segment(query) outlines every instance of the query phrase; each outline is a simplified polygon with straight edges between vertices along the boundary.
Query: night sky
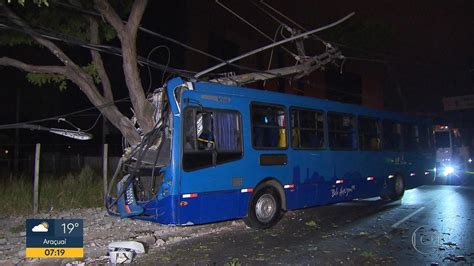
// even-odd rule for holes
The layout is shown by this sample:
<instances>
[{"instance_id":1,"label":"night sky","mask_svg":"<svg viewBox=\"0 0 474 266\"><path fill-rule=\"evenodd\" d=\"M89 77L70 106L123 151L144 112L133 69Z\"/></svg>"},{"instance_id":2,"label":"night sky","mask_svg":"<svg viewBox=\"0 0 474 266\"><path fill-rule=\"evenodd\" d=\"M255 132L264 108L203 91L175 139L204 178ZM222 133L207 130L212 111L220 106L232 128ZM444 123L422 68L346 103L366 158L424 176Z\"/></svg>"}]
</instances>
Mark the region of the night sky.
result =
<instances>
[{"instance_id":1,"label":"night sky","mask_svg":"<svg viewBox=\"0 0 474 266\"><path fill-rule=\"evenodd\" d=\"M379 25L389 33L380 35L382 40L366 41L364 34L358 35L352 32L343 37L330 30L319 35L325 39L343 44L340 48L344 55L355 57L375 68L384 68L389 63L391 70L387 87L393 89L395 84L399 84L408 100L409 111L413 113L438 113L442 111L441 97L474 94L474 18L474 1L453 0L449 2L435 1L417 1L413 2L384 0L378 1L299 1L289 4L285 1L269 1L267 3L278 9L308 29L320 27L339 19L351 12L357 12L353 19L356 25L362 25L366 22ZM245 47L257 48L270 43L256 32L228 13L213 1L199 1L199 8L194 1L150 1L142 26L213 54L220 54L218 45L203 47L199 41L190 37L197 32L206 38L211 34L226 36L226 29L232 28L237 35L232 35L234 44L238 46L245 41ZM64 92L52 87L36 87L25 81L23 72L10 68L1 67L0 72L2 87L0 94L0 124L15 123L16 97L20 98L19 121L28 121L70 112L91 106L77 88L72 85ZM149 35L141 33L138 42L139 54L145 57L154 46L165 44L171 49L170 66L198 71L217 63L202 56L196 56L197 60L190 63L185 57L190 54L183 48ZM244 17L272 37L278 25L247 1L221 1ZM0 55L17 58L33 63L49 62L49 55L39 52L38 48L24 47L4 48L0 48ZM127 96L120 67L121 59L107 54L104 59L113 82L115 99ZM22 132L25 144L43 141L68 144L71 140L60 137L50 136L46 133ZM92 111L69 119L83 129L91 126L99 113ZM161 51L152 55L151 59L164 64L167 54ZM10 142L13 131L2 131L0 135L0 142ZM153 87L160 86L161 72L153 70ZM147 68L141 67L142 79L145 89L149 86ZM68 50L76 55L88 55L86 50L68 46ZM194 24L205 20L211 23L209 28L195 28ZM61 127L65 126L54 121L42 125ZM101 143L100 130L93 143ZM121 108L127 112L128 104L121 104ZM378 37L369 34L370 39ZM200 9L208 10L201 13ZM386 95L392 95L390 90ZM112 138L114 142L120 139Z\"/></svg>"}]
</instances>

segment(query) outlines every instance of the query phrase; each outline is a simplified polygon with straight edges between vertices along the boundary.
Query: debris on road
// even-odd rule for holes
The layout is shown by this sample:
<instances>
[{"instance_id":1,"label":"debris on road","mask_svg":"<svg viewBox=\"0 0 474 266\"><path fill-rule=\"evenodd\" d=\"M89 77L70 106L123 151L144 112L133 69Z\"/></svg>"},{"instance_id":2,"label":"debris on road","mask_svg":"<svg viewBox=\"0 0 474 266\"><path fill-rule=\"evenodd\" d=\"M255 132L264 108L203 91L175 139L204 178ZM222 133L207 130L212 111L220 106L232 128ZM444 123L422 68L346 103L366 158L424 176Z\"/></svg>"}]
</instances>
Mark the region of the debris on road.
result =
<instances>
[{"instance_id":1,"label":"debris on road","mask_svg":"<svg viewBox=\"0 0 474 266\"><path fill-rule=\"evenodd\" d=\"M455 262L459 262L464 261L462 262L467 262L466 258L463 256L458 255L460 256L458 256L450 254L448 254L450 255L446 257L441 261L443 262L450 261Z\"/></svg>"},{"instance_id":2,"label":"debris on road","mask_svg":"<svg viewBox=\"0 0 474 266\"><path fill-rule=\"evenodd\" d=\"M87 209L72 209L64 211L56 211L49 213L45 213L34 215L0 216L0 249L0 265L7 263L17 264L18 263L43 262L45 259L25 259L26 232L20 230L24 230L25 220L29 218L42 219L84 219L84 259L80 260L76 259L58 259L54 261L60 264L69 264L73 262L86 263L107 263L109 259L107 245L112 242L126 240L139 242L145 246L148 250L162 248L167 245L179 242L188 239L237 227L244 227L243 223L239 221L219 223L215 224L186 227L182 227L169 225L163 225L144 221L125 219L107 214L105 210L101 208L91 208Z\"/></svg>"},{"instance_id":3,"label":"debris on road","mask_svg":"<svg viewBox=\"0 0 474 266\"><path fill-rule=\"evenodd\" d=\"M320 226L313 220L310 221L306 222L305 224L310 227L316 227L316 228Z\"/></svg>"},{"instance_id":4,"label":"debris on road","mask_svg":"<svg viewBox=\"0 0 474 266\"><path fill-rule=\"evenodd\" d=\"M114 264L119 263L131 263L133 260L136 254L145 254L145 249L142 243L135 241L121 241L119 242L113 242L108 245L109 257L109 262Z\"/></svg>"}]
</instances>

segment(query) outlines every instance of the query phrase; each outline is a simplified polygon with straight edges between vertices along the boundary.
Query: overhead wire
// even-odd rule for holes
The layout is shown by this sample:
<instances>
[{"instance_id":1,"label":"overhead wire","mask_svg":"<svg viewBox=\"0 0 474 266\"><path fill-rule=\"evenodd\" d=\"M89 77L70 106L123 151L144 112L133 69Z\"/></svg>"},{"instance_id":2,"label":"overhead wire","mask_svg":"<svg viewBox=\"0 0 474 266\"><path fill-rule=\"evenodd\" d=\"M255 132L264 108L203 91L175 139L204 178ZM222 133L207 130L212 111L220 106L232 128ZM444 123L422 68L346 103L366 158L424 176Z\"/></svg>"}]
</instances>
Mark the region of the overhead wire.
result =
<instances>
[{"instance_id":1,"label":"overhead wire","mask_svg":"<svg viewBox=\"0 0 474 266\"><path fill-rule=\"evenodd\" d=\"M260 71L253 68L229 62L223 59L204 51L191 46L172 38L145 28L139 25L138 30L147 34L157 37L161 39L172 43L189 50L207 57L222 63L226 63L227 65L235 67L239 69L250 71L254 71L255 72ZM80 12L84 12L84 14L88 14L99 18L103 18L100 13L89 10L81 9L76 6L64 3L61 3L61 6ZM52 3L58 3L58 0L52 0ZM270 72L265 74L271 74ZM193 71L188 71L191 73Z\"/></svg>"},{"instance_id":2,"label":"overhead wire","mask_svg":"<svg viewBox=\"0 0 474 266\"><path fill-rule=\"evenodd\" d=\"M231 9L226 6L217 0L215 0L215 2L230 13L235 16L246 24L252 28L267 39L273 42L274 42L271 36L268 35L261 30L257 27L241 16L239 15ZM297 55L285 47L283 46L281 46L281 48L295 58Z\"/></svg>"},{"instance_id":3,"label":"overhead wire","mask_svg":"<svg viewBox=\"0 0 474 266\"><path fill-rule=\"evenodd\" d=\"M116 47L109 45L100 45L89 43L67 35L58 33L54 31L50 31L44 28L38 29L31 27L31 30L20 27L16 25L10 25L7 23L0 23L0 28L12 30L30 35L35 35L44 38L63 42L80 46L81 47L122 57L122 53L121 48ZM174 68L167 65L163 65L147 59L139 55L137 58L138 63L148 65L154 68L161 70L165 70L179 74L185 77L190 77L194 72L186 70Z\"/></svg>"},{"instance_id":4,"label":"overhead wire","mask_svg":"<svg viewBox=\"0 0 474 266\"><path fill-rule=\"evenodd\" d=\"M162 74L161 84L164 84L164 78L168 65L169 67L171 56L170 48L165 45L157 45L159 46L155 46L148 54L147 57L147 61L149 61L149 59L153 52L158 49L162 48L166 49L166 50L168 53L167 63L166 64ZM149 85L146 94L150 94L148 93L151 91L152 85L152 77L151 70L149 65L147 65L147 68L149 76Z\"/></svg>"},{"instance_id":5,"label":"overhead wire","mask_svg":"<svg viewBox=\"0 0 474 266\"><path fill-rule=\"evenodd\" d=\"M270 54L269 60L267 68L267 72L268 71L270 70L273 57L274 52L274 48L272 48ZM277 28L274 35L273 42L275 42L277 37L278 32L283 28L283 26L281 23ZM263 83L263 87L265 87L266 83L266 79Z\"/></svg>"},{"instance_id":6,"label":"overhead wire","mask_svg":"<svg viewBox=\"0 0 474 266\"><path fill-rule=\"evenodd\" d=\"M115 47L108 45L97 45L88 43L72 38L68 38L63 34L60 36L54 32L47 32L46 30L42 30L38 32L34 32L21 28L17 26L13 26L5 24L0 24L0 26L9 29L14 30L28 34L38 34L42 37L55 40L61 41L72 44L75 44L88 49L92 49L98 51L119 56L122 56L120 48ZM205 55L208 55L212 58L214 58L224 64L227 64L246 71L252 71L263 76L267 75L271 75L277 77L281 77L278 75L273 73L260 70L236 64L231 63L227 61L214 56L202 51L195 48L191 48L195 51L198 51ZM168 67L171 70L169 72L177 74L190 79L195 72L179 69ZM148 61L139 56L138 58L138 62L144 64L148 64L153 67L162 70L163 70L167 67L162 65L149 60ZM162 35L147 30L147 32L158 37ZM173 40L177 43L183 44L186 47L191 47L175 40Z\"/></svg>"},{"instance_id":7,"label":"overhead wire","mask_svg":"<svg viewBox=\"0 0 474 266\"><path fill-rule=\"evenodd\" d=\"M87 43L77 40L72 40L56 36L52 36L48 32L48 34L43 32L41 36L44 37L58 40L63 41L67 43L79 45L79 46L119 56L122 56L121 49L116 47L105 45L96 45ZM230 63L229 64L238 68L243 69L250 71L254 71L255 73L260 75L265 76L271 75L280 78L285 79L290 82L294 79L286 77L273 73L242 66ZM142 60L140 56L138 61L144 64L148 64L153 67L162 70L164 70L166 67L160 64L158 64L150 60L143 59ZM6 28L16 30L28 34L32 32L30 32L18 27L1 24L0 23L0 27L4 26ZM189 74L194 73L194 72L184 70L180 70L175 72L185 77L189 77ZM302 84L311 85L315 85L308 81L306 81ZM227 61L220 59L220 61L229 63ZM341 94L346 92L341 90ZM183 74L184 71L187 74ZM335 90L334 88L330 90Z\"/></svg>"},{"instance_id":8,"label":"overhead wire","mask_svg":"<svg viewBox=\"0 0 474 266\"><path fill-rule=\"evenodd\" d=\"M120 99L109 102L102 105L86 108L71 112L53 116L45 118L27 121L23 122L7 124L0 125L0 130L3 129L10 129L10 127L15 126L21 126L27 124L40 123L55 120L72 116L79 114L80 114L93 110L100 110L116 103L122 102L126 102L131 98L129 97L125 97Z\"/></svg>"},{"instance_id":9,"label":"overhead wire","mask_svg":"<svg viewBox=\"0 0 474 266\"><path fill-rule=\"evenodd\" d=\"M264 0L260 0L260 3L265 6L291 23L296 26L301 30L306 31L304 32L308 31L307 29L295 21L278 10L267 4ZM257 5L253 0L252 3L256 6L262 11L273 18L278 21L275 17L265 10ZM311 36L320 41L324 44L328 43L316 34L312 34Z\"/></svg>"},{"instance_id":10,"label":"overhead wire","mask_svg":"<svg viewBox=\"0 0 474 266\"><path fill-rule=\"evenodd\" d=\"M143 32L175 44L189 50L200 54L220 62L243 70L255 72L263 76L272 75L276 77L285 78L291 81L291 78L283 77L279 75L273 73L252 68L229 62L225 60L206 52L183 43L170 37L164 35L150 30L139 25L139 30ZM85 9L78 8L78 7L73 5L64 3L56 0L52 0L51 2L59 5L66 8L72 9L79 12L93 16L102 18L100 13ZM304 30L306 29L282 13L275 9L275 11L292 23ZM267 4L263 1L260 1L264 4ZM178 71L187 71L181 69ZM190 71L189 74L195 73ZM312 36L316 36L313 33ZM323 42L325 41L321 39Z\"/></svg>"},{"instance_id":11,"label":"overhead wire","mask_svg":"<svg viewBox=\"0 0 474 266\"><path fill-rule=\"evenodd\" d=\"M375 55L381 57L385 59L375 58L348 57L345 58L347 59L370 62L381 63L386 63L390 61L385 58L394 58L394 56L381 53L377 52L368 51L364 49L333 41L329 40L325 40L313 33L311 36L312 37L326 45L328 43L340 47L342 47L356 51L363 52L369 55ZM268 4L263 0L260 0L259 3L272 11L288 21L300 29L304 31L309 31L305 27L298 23L282 12L272 6ZM264 9L254 1L251 1L253 5L260 9L263 12L272 18L279 23L283 23L283 22L271 14L271 13Z\"/></svg>"},{"instance_id":12,"label":"overhead wire","mask_svg":"<svg viewBox=\"0 0 474 266\"><path fill-rule=\"evenodd\" d=\"M336 21L321 27L314 29L310 31L298 34L286 39L270 44L264 46L246 53L228 60L228 62L234 62L258 53L269 49L273 47L287 43L291 41L303 38L314 33L322 31L335 26L347 20L356 13L353 12ZM225 65L225 63L222 63L206 69L196 74L194 77L197 78L204 75Z\"/></svg>"},{"instance_id":13,"label":"overhead wire","mask_svg":"<svg viewBox=\"0 0 474 266\"><path fill-rule=\"evenodd\" d=\"M97 124L99 120L102 116L102 112L101 114L100 112L97 118L93 124L92 126L85 130L82 130L82 132L88 132L92 130Z\"/></svg>"},{"instance_id":14,"label":"overhead wire","mask_svg":"<svg viewBox=\"0 0 474 266\"><path fill-rule=\"evenodd\" d=\"M254 69L237 64L228 62L227 61L201 50L185 44L177 40L156 32L150 30L139 25L139 30L143 32L175 44L184 48L215 60L221 62L226 62L230 65L244 70L252 71L257 72ZM320 41L324 43L330 43L340 47L344 47L348 49L364 52L369 55L374 55L379 56L383 58L382 61L388 57L393 59L390 60L393 63L397 63L397 60L393 60L400 56L396 55L392 55L384 53L369 51L362 48L356 47L338 42L330 40L325 40L320 37L316 34L312 34L311 36ZM76 11L96 17L103 18L98 12L93 11L75 6L70 4L64 3L57 0L51 0L51 3L59 5L66 8L72 9ZM274 12L287 20L302 30L307 32L307 29L303 26L280 11L266 3L264 0L260 0L259 3L265 6L270 9ZM420 62L415 62L415 64L426 66L434 66L436 65L428 63ZM260 7L261 10L268 13L269 12ZM251 1L256 7L255 1ZM267 73L260 71L261 73L268 74L272 73ZM410 64L414 64L413 63L410 59Z\"/></svg>"},{"instance_id":15,"label":"overhead wire","mask_svg":"<svg viewBox=\"0 0 474 266\"><path fill-rule=\"evenodd\" d=\"M292 82L293 80L292 78L286 77L273 73L252 68L229 62L206 52L188 45L169 37L159 33L150 30L139 25L139 30L143 32L175 44L189 50L203 55L220 62L225 63L232 66L243 70L252 71L259 75L266 76L270 75L287 80L287 81ZM120 48L114 47L107 45L97 45L89 44L88 48L97 50L102 52L111 53L116 55L121 56L120 52L121 52ZM75 6L59 2L54 0L51 2L56 4L60 3L61 6L81 12L90 15L98 17L102 17L99 13L85 9L80 9ZM307 80L305 81L300 80L301 83L311 86L317 86L317 85ZM140 62L145 64L149 64L153 67L158 68L151 62L145 59L146 60L139 60ZM189 76L181 74L184 72L192 74L196 72L179 69L181 73L177 72L178 75ZM349 93L345 91L341 90L328 88L328 90L338 91L342 93ZM115 52L105 50L101 50L99 47L111 49L115 50ZM165 67L161 66L157 69L163 70ZM63 40L65 39L57 38L59 40ZM172 73L168 77L172 76Z\"/></svg>"}]
</instances>

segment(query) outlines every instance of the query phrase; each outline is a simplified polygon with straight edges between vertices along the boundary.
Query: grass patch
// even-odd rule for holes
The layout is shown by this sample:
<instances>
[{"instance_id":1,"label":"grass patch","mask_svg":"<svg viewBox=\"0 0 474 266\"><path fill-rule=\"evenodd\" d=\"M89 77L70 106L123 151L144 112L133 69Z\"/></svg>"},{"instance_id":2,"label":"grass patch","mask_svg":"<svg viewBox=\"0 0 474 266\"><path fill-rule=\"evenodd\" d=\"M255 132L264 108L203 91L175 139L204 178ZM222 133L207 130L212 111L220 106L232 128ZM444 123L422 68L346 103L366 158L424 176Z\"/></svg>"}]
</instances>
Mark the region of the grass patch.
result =
<instances>
[{"instance_id":1,"label":"grass patch","mask_svg":"<svg viewBox=\"0 0 474 266\"><path fill-rule=\"evenodd\" d=\"M46 177L40 176L39 185L39 209L41 213L52 209L59 210L74 208L80 208L99 207L103 205L103 191L102 178L89 167L85 166L79 173L71 173L64 176L55 177L49 176ZM5 180L0 182L0 212L2 215L25 214L32 213L33 207L33 177L18 177L20 178Z\"/></svg>"}]
</instances>

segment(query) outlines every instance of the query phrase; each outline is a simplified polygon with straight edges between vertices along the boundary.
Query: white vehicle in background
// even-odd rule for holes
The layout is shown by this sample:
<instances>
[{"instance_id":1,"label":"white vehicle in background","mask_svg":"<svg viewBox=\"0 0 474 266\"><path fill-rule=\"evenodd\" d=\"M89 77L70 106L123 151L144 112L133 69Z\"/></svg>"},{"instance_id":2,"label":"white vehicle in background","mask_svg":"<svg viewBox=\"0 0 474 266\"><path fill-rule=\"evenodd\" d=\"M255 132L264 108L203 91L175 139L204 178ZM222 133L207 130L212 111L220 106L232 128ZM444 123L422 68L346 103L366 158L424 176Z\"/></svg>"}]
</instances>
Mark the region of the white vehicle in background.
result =
<instances>
[{"instance_id":1,"label":"white vehicle in background","mask_svg":"<svg viewBox=\"0 0 474 266\"><path fill-rule=\"evenodd\" d=\"M436 160L435 177L443 177L448 178L455 177L459 177L468 169L468 165L472 163L469 153L469 148L463 142L459 129L450 127L445 125L437 125L434 129L434 141L436 153Z\"/></svg>"}]
</instances>

